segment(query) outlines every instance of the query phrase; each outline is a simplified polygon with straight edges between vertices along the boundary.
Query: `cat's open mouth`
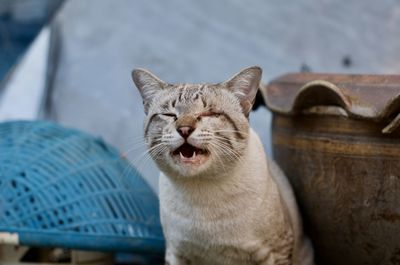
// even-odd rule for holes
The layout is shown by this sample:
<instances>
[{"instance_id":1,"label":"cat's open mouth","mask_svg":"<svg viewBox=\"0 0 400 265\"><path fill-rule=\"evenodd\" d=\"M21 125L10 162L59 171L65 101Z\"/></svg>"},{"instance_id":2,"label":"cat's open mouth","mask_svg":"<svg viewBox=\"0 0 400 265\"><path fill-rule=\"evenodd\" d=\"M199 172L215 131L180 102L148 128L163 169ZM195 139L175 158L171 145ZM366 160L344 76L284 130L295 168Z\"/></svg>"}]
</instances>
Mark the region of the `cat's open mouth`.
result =
<instances>
[{"instance_id":1,"label":"cat's open mouth","mask_svg":"<svg viewBox=\"0 0 400 265\"><path fill-rule=\"evenodd\" d=\"M182 145L174 151L172 153L173 156L180 160L180 162L185 163L196 164L200 164L208 157L209 153L207 150L198 148L187 143L185 143Z\"/></svg>"}]
</instances>

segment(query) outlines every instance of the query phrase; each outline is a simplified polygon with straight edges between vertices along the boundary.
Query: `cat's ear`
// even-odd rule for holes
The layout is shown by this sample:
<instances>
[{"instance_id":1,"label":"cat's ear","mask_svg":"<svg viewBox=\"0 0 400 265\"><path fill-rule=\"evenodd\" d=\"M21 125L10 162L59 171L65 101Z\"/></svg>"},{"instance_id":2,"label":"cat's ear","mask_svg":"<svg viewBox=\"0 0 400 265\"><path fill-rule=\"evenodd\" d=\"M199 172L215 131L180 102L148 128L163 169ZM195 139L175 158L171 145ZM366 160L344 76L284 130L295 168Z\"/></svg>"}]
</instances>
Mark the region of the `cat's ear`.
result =
<instances>
[{"instance_id":1,"label":"cat's ear","mask_svg":"<svg viewBox=\"0 0 400 265\"><path fill-rule=\"evenodd\" d=\"M167 84L161 80L153 74L146 70L142 69L134 69L132 72L132 78L142 97L145 112L147 115L149 105L156 93L163 89Z\"/></svg>"},{"instance_id":2,"label":"cat's ear","mask_svg":"<svg viewBox=\"0 0 400 265\"><path fill-rule=\"evenodd\" d=\"M248 116L251 110L253 104L260 84L262 73L262 69L256 65L252 67L246 68L241 71L235 75L230 79L224 83L228 89L232 92L239 98L244 114Z\"/></svg>"}]
</instances>

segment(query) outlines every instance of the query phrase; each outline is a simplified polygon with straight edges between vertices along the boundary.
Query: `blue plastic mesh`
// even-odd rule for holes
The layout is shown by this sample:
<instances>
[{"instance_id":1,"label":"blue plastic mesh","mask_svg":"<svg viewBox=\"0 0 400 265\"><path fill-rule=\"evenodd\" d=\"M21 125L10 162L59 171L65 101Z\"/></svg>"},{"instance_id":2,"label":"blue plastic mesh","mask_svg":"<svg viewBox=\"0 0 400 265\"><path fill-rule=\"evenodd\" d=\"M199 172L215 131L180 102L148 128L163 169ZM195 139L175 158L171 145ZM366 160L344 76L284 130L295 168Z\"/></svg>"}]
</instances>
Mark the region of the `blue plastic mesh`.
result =
<instances>
[{"instance_id":1,"label":"blue plastic mesh","mask_svg":"<svg viewBox=\"0 0 400 265\"><path fill-rule=\"evenodd\" d=\"M20 243L24 245L53 246L80 249L162 253L164 248L164 242L159 217L158 199L137 171L121 158L116 150L99 139L78 131L64 128L51 122L20 122L0 123L0 231L19 233Z\"/></svg>"}]
</instances>

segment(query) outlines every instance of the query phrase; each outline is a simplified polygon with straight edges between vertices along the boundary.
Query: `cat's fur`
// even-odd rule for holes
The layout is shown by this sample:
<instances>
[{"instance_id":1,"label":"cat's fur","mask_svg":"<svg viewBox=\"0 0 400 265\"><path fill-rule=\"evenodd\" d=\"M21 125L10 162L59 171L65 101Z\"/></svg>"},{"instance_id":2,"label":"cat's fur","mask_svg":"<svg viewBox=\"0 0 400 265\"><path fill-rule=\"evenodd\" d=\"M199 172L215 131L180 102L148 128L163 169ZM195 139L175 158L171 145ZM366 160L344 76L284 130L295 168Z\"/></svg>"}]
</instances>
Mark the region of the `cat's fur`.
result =
<instances>
[{"instance_id":1,"label":"cat's fur","mask_svg":"<svg viewBox=\"0 0 400 265\"><path fill-rule=\"evenodd\" d=\"M254 264L312 264L312 249L302 233L301 223L292 191L284 175L274 163L267 160L260 140L256 133L249 127L248 118L261 78L261 68L251 67L242 71L224 83L195 85L191 84L173 85L165 83L147 71L140 69L132 71L133 79L142 96L147 116L145 122L145 138L149 148L149 153L162 171L159 184L161 220L167 244L166 263L171 265L184 264L190 265L203 264L209 265L216 264L239 265ZM192 152L196 152L195 156L190 159Z\"/></svg>"}]
</instances>

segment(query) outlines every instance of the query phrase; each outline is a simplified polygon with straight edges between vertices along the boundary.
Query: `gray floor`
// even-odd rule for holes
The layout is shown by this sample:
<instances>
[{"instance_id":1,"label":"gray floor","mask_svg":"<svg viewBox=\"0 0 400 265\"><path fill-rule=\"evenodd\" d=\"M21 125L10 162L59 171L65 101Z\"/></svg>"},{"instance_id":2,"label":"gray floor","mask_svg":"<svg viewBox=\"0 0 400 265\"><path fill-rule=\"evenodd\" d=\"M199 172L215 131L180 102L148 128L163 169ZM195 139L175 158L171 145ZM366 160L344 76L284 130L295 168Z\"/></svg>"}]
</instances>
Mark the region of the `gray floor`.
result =
<instances>
[{"instance_id":1,"label":"gray floor","mask_svg":"<svg viewBox=\"0 0 400 265\"><path fill-rule=\"evenodd\" d=\"M130 78L130 71L136 67L148 68L168 82L215 82L224 80L242 68L251 65L260 65L264 70L263 82L267 82L272 78L287 72L293 72L308 68L316 72L373 73L397 73L400 69L400 2L393 0L378 1L372 0L359 1L355 0L303 0L290 2L279 0L266 1L262 0L204 0L200 1L190 0L117 0L69 0L56 18L61 27L62 42L59 67L55 78L51 114L54 119L66 125L76 127L104 138L110 143L127 152L129 157L142 172L153 187L157 189L157 171L153 165L136 158L145 148L137 142L141 135L143 112L139 95ZM251 115L251 123L261 135L269 154L269 129L270 115L264 108Z\"/></svg>"}]
</instances>

